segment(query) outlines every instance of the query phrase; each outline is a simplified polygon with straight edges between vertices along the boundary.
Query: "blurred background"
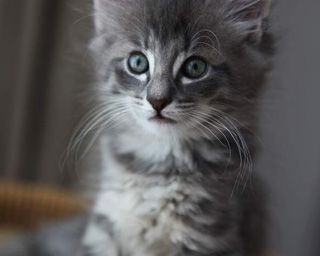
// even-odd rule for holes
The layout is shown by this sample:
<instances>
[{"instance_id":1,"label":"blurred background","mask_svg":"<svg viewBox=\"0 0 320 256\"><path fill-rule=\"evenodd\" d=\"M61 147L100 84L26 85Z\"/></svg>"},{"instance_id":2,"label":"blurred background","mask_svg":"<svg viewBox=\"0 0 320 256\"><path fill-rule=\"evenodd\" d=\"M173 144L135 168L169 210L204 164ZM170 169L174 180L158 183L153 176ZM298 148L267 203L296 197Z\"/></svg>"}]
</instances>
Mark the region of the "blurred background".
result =
<instances>
[{"instance_id":1,"label":"blurred background","mask_svg":"<svg viewBox=\"0 0 320 256\"><path fill-rule=\"evenodd\" d=\"M65 149L75 121L82 111L81 92L90 86L92 75L89 71L90 62L86 57L86 45L91 32L90 0L0 0L0 187L0 230L1 228L1 204L1 194L10 183L37 184L43 188L61 188L70 190L80 184L74 170L62 173L58 166L59 160ZM271 73L268 90L262 102L261 127L262 152L256 164L256 168L267 184L270 197L270 209L272 220L271 244L274 250L285 256L320 256L320 178L320 49L319 23L320 0L280 0L276 2L272 16L272 25L278 41L278 53L275 59L275 70ZM90 167L94 161L93 157L88 157L85 164ZM55 201L61 195L54 192L51 196ZM76 211L79 206L73 205L70 212ZM70 201L74 203L71 194Z\"/></svg>"}]
</instances>

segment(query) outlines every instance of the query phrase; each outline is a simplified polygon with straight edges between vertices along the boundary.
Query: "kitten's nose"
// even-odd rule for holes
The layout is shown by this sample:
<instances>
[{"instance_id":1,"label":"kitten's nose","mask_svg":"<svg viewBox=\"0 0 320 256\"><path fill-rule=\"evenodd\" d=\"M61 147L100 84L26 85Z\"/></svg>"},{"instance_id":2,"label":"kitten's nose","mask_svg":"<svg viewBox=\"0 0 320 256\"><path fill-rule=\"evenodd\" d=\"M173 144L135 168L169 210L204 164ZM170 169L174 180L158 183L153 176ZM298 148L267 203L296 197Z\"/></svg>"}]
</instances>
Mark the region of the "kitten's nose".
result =
<instances>
[{"instance_id":1,"label":"kitten's nose","mask_svg":"<svg viewBox=\"0 0 320 256\"><path fill-rule=\"evenodd\" d=\"M157 100L148 98L149 99L147 99L152 106L156 111L160 112L173 101L170 99Z\"/></svg>"}]
</instances>

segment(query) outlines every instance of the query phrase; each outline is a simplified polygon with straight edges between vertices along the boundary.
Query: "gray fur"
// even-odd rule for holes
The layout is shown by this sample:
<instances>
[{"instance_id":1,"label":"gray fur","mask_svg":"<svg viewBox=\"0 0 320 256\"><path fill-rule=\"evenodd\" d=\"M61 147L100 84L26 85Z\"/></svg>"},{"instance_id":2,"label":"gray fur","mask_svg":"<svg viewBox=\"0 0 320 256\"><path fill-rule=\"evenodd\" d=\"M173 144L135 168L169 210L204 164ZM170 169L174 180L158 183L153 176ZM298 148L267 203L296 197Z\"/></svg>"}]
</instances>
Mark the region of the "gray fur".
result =
<instances>
[{"instance_id":1,"label":"gray fur","mask_svg":"<svg viewBox=\"0 0 320 256\"><path fill-rule=\"evenodd\" d=\"M196 0L181 1L165 0L160 1L142 0L133 1L121 0L95 0L96 38L93 39L92 48L94 56L101 66L97 71L100 85L97 98L112 109L112 102L124 102L118 104L125 114L119 114L117 110L106 113L106 120L110 119L119 126L109 127L108 121L101 122L108 140L104 154L109 156L103 174L103 192L98 195L96 208L92 211L103 212L113 223L113 239L107 238L108 244L117 250L111 253L106 250L92 255L148 255L152 256L173 255L218 255L257 256L265 252L264 201L259 183L252 173L252 158L255 152L254 135L250 131L255 129L258 102L270 64L273 52L271 36L267 30L267 18L269 10L269 0ZM144 98L174 103L173 114L177 123L171 132L166 132L153 126L149 129L141 114L147 104ZM150 207L150 211L141 215L133 209L129 214L143 222L151 219L150 225L141 229L134 219L128 225L136 225L137 234L128 227L127 235L123 235L123 221L114 216L109 207L121 208L127 196L141 195L150 194L153 199L141 199L136 207ZM165 212L171 212L168 221L175 220L190 232L177 240L164 238L176 233L163 234L163 238L150 242L146 240L149 233L156 234L157 227L165 224L157 221ZM186 79L181 71L181 66L188 56L200 56L210 62L210 68L205 78L192 81ZM130 52L144 51L150 63L150 70L143 76L132 75L125 65ZM94 235L93 231L88 233L83 242L92 247L99 247L99 242L90 240ZM108 190L113 191L113 186L119 192L112 192L119 201L117 207L108 198ZM168 196L164 193L174 184L183 187ZM155 200L165 208L158 210L151 208ZM159 189L163 195L156 199L155 188ZM131 239L137 242L131 245ZM193 232L200 235L194 237ZM129 239L131 233L135 235Z\"/></svg>"},{"instance_id":2,"label":"gray fur","mask_svg":"<svg viewBox=\"0 0 320 256\"><path fill-rule=\"evenodd\" d=\"M94 0L96 33L90 46L96 63L99 85L96 90L97 106L80 125L76 138L70 149L76 149L90 131L95 131L94 137L101 135L101 153L104 166L101 175L101 188L97 196L93 212L84 236L79 256L262 256L265 252L266 235L265 202L260 183L252 172L252 159L255 154L254 132L259 98L264 86L266 75L270 68L273 49L272 37L268 30L269 0ZM183 63L189 56L199 56L208 62L209 68L204 77L194 80L187 79L181 71ZM150 69L145 75L131 74L126 65L130 54L137 51L143 52L149 61ZM161 113L176 122L171 125L152 124L149 117L155 111L148 102L147 98L171 102Z\"/></svg>"}]
</instances>

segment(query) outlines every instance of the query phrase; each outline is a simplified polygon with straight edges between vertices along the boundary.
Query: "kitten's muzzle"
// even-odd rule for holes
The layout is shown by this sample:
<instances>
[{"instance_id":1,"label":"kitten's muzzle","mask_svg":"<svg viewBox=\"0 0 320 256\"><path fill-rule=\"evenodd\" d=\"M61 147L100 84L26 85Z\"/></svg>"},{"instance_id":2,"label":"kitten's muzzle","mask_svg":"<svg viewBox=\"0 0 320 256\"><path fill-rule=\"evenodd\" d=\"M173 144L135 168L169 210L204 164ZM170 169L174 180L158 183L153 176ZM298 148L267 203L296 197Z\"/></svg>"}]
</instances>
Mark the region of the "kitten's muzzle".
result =
<instances>
[{"instance_id":1,"label":"kitten's muzzle","mask_svg":"<svg viewBox=\"0 0 320 256\"><path fill-rule=\"evenodd\" d=\"M153 121L154 121L158 123L165 124L171 124L176 122L174 120L169 118L162 115L161 111L167 107L172 101L171 99L156 100L151 98L147 98L147 99L155 111L155 115L151 118L148 120Z\"/></svg>"}]
</instances>

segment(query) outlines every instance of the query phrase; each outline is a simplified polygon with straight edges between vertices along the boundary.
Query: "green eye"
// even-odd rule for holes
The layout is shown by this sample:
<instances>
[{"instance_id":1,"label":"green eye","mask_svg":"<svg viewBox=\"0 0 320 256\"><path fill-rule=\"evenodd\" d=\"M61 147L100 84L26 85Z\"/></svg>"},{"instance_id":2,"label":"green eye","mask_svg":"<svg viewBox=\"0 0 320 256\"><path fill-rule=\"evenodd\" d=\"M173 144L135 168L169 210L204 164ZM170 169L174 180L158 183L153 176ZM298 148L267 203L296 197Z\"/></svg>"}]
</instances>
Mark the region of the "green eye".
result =
<instances>
[{"instance_id":1,"label":"green eye","mask_svg":"<svg viewBox=\"0 0 320 256\"><path fill-rule=\"evenodd\" d=\"M149 63L146 57L141 53L135 53L131 55L128 60L128 65L131 71L136 74L141 74L146 73L149 69Z\"/></svg>"},{"instance_id":2,"label":"green eye","mask_svg":"<svg viewBox=\"0 0 320 256\"><path fill-rule=\"evenodd\" d=\"M195 57L193 57L191 58L185 62L183 69L184 75L189 78L194 79L200 78L201 77L206 73L207 69L207 64L203 59Z\"/></svg>"}]
</instances>

